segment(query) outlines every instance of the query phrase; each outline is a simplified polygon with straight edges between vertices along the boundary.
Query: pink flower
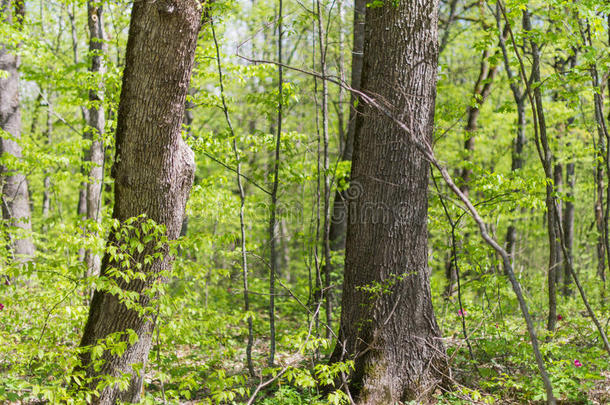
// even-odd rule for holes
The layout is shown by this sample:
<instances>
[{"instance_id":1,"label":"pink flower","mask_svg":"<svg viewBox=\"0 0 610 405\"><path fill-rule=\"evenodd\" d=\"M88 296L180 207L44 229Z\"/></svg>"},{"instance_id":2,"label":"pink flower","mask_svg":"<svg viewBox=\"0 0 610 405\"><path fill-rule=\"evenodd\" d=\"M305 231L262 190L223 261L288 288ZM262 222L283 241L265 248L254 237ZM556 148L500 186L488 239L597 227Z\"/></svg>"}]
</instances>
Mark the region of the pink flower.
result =
<instances>
[{"instance_id":1,"label":"pink flower","mask_svg":"<svg viewBox=\"0 0 610 405\"><path fill-rule=\"evenodd\" d=\"M557 320L559 321L563 320L563 319L562 315L558 314L560 315L557 315Z\"/></svg>"},{"instance_id":2,"label":"pink flower","mask_svg":"<svg viewBox=\"0 0 610 405\"><path fill-rule=\"evenodd\" d=\"M4 308L4 306L1 302L0 304L0 310L3 310Z\"/></svg>"},{"instance_id":3,"label":"pink flower","mask_svg":"<svg viewBox=\"0 0 610 405\"><path fill-rule=\"evenodd\" d=\"M467 315L467 312L464 310L460 309L457 314L459 315L457 316L464 317Z\"/></svg>"},{"instance_id":4,"label":"pink flower","mask_svg":"<svg viewBox=\"0 0 610 405\"><path fill-rule=\"evenodd\" d=\"M574 366L577 367L577 368L582 367L582 363L577 359L575 359L574 362Z\"/></svg>"}]
</instances>

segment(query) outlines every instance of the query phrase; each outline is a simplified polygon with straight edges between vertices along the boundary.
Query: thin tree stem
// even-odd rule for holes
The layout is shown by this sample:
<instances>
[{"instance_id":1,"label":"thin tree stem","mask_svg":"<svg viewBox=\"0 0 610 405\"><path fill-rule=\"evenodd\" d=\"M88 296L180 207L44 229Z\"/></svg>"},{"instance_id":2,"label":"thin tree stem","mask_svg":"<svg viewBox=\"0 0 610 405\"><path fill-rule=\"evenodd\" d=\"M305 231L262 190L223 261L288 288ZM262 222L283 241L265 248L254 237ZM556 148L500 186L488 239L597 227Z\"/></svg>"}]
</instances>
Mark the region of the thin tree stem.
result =
<instances>
[{"instance_id":1,"label":"thin tree stem","mask_svg":"<svg viewBox=\"0 0 610 405\"><path fill-rule=\"evenodd\" d=\"M210 19L210 24L213 36L215 47L220 89L221 100L225 118L232 137L232 148L236 164L236 179L238 187L240 200L240 210L239 214L241 238L241 257L243 284L244 310L247 314L250 310L249 299L248 276L248 268L245 221L244 217L245 203L246 199L241 176L241 159L237 145L237 138L231 121L228 107L226 103L223 75L219 47L213 21L213 19ZM255 375L252 359L253 335L253 321L252 316L248 316L247 320L248 328L248 340L246 350L246 358L248 370L251 376Z\"/></svg>"},{"instance_id":2,"label":"thin tree stem","mask_svg":"<svg viewBox=\"0 0 610 405\"><path fill-rule=\"evenodd\" d=\"M269 276L269 295L270 293L269 306L270 342L269 361L269 365L273 366L274 362L276 346L275 309L275 280L277 269L277 255L276 248L277 238L276 234L277 198L279 182L279 168L281 145L281 138L283 111L283 77L282 54L282 35L283 1L279 0L278 20L277 27L277 55L279 63L278 68L278 96L277 133L275 147L275 154L273 170L273 183L271 195L271 213L269 223L270 253L270 260L271 268Z\"/></svg>"}]
</instances>

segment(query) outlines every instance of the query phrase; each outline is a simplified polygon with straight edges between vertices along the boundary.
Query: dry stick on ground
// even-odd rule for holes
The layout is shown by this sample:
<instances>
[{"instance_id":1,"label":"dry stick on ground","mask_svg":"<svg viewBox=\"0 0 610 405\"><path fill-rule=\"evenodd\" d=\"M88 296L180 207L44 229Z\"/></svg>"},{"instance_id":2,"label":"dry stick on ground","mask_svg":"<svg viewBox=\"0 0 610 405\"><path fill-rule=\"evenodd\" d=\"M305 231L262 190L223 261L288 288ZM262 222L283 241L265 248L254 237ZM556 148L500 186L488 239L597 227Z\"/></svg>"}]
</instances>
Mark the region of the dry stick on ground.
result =
<instances>
[{"instance_id":1,"label":"dry stick on ground","mask_svg":"<svg viewBox=\"0 0 610 405\"><path fill-rule=\"evenodd\" d=\"M445 167L436 158L431 145L423 140L413 138L414 145L423 156L439 171L447 185L463 204L479 228L479 232L483 240L499 254L514 292L518 300L522 314L525 320L532 347L541 378L543 382L547 396L547 404L552 405L556 404L551 383L539 348L538 340L530 313L522 292L521 287L515 276L509 256L505 249L488 233L485 223L472 203L460 190ZM361 91L356 90L340 79L332 76L326 76L326 80L343 87L359 96L360 100L375 108L394 122L409 136L413 137L413 133L408 126L393 115L391 106L381 104L373 97ZM319 73L291 66L285 65L278 61L260 60L249 58L239 53L242 43L237 50L237 56L252 63L266 63L283 66L288 69L320 78L323 77Z\"/></svg>"},{"instance_id":2,"label":"dry stick on ground","mask_svg":"<svg viewBox=\"0 0 610 405\"><path fill-rule=\"evenodd\" d=\"M237 146L236 135L230 117L228 108L226 102L223 77L219 47L215 31L213 19L209 19L215 47L217 67L219 79L221 101L226 122L232 137L232 147L236 163L236 179L238 187L240 200L240 209L239 216L240 220L242 273L244 290L243 292L244 300L244 310L247 314L250 310L249 303L248 276L248 266L246 244L246 234L244 217L245 195L241 177L241 168L240 155ZM248 316L247 320L248 328L248 340L246 350L247 367L251 376L255 375L252 359L253 335L253 321L252 316Z\"/></svg>"},{"instance_id":3,"label":"dry stick on ground","mask_svg":"<svg viewBox=\"0 0 610 405\"><path fill-rule=\"evenodd\" d=\"M572 257L570 256L565 243L564 230L558 216L557 208L557 201L554 196L552 199L553 207L548 207L553 209L559 232L560 245L571 274L579 291L581 297L589 315L595 324L604 343L605 350L610 354L610 345L604 330L589 303L578 277L575 272L573 266ZM519 54L513 32L506 14L505 8L501 1L497 1L509 30L510 35L520 67L521 77L525 84L526 88L526 92L530 101L532 108L534 120L534 128L537 146L540 152L537 123L536 105L534 101L530 84L526 79L525 68L521 55Z\"/></svg>"}]
</instances>

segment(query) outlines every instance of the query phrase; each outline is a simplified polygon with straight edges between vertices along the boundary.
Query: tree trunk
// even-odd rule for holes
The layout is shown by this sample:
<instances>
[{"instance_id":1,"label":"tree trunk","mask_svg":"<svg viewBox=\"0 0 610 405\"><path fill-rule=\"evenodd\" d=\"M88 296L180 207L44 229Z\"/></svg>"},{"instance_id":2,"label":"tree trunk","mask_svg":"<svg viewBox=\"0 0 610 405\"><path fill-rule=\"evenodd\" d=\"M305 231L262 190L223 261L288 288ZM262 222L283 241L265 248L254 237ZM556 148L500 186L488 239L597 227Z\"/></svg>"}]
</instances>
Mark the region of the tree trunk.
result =
<instances>
[{"instance_id":1,"label":"tree trunk","mask_svg":"<svg viewBox=\"0 0 610 405\"><path fill-rule=\"evenodd\" d=\"M106 51L104 40L103 11L102 5L97 5L97 2L89 0L87 4L88 10L88 25L90 34L89 47L91 62L90 71L100 83L89 91L89 99L91 106L88 111L88 128L86 133L91 140L89 155L91 165L87 184L86 197L86 212L88 221L100 223L101 201L105 154L103 140L105 125L105 118L103 76L105 72L104 55ZM100 258L90 250L86 250L85 259L89 276L99 274L101 265Z\"/></svg>"},{"instance_id":2,"label":"tree trunk","mask_svg":"<svg viewBox=\"0 0 610 405\"><path fill-rule=\"evenodd\" d=\"M450 0L450 1L447 7L449 7L448 14L445 22L442 27L442 31L443 33L440 40L439 50L439 54L442 54L447 45L449 41L449 37L451 30L451 28L456 18L456 12L458 0Z\"/></svg>"},{"instance_id":3,"label":"tree trunk","mask_svg":"<svg viewBox=\"0 0 610 405\"><path fill-rule=\"evenodd\" d=\"M523 167L524 162L523 155L523 150L526 142L525 133L526 123L525 98L520 90L514 93L514 97L517 108L518 117L517 122L517 133L514 139L511 157L511 171L513 172L520 171ZM507 231L506 241L507 251L512 262L514 263L516 242L517 237L516 220L511 218ZM516 212L513 208L512 213Z\"/></svg>"},{"instance_id":4,"label":"tree trunk","mask_svg":"<svg viewBox=\"0 0 610 405\"><path fill-rule=\"evenodd\" d=\"M43 183L44 190L43 190L42 213L43 218L45 219L49 216L50 212L51 192L51 183L50 172L48 168L46 168ZM53 110L52 101L53 97L49 90L47 93L47 119L46 125L47 145L52 145L53 129ZM43 227L43 232L47 231L46 230L46 223Z\"/></svg>"},{"instance_id":5,"label":"tree trunk","mask_svg":"<svg viewBox=\"0 0 610 405\"><path fill-rule=\"evenodd\" d=\"M360 89L363 55L366 0L355 0L354 13L353 42L351 76L351 87L356 90ZM336 252L345 249L345 239L347 224L347 210L349 195L349 191L336 191L334 198L330 228L329 233L330 252ZM350 111L345 143L341 156L341 161L351 161L353 150L353 144L357 112L355 105L357 98L352 92L350 99Z\"/></svg>"},{"instance_id":6,"label":"tree trunk","mask_svg":"<svg viewBox=\"0 0 610 405\"><path fill-rule=\"evenodd\" d=\"M478 129L478 119L480 115L480 108L490 94L494 78L497 71L497 64L490 65L489 60L490 54L490 50L486 49L481 56L479 75L475 84L472 97L476 104L468 106L467 117L467 123L465 127L466 139L464 143L464 149L468 157L466 161L471 163L474 150L476 133ZM453 255L450 255L447 259L445 265L445 272L448 283L445 288L444 296L449 297L454 295L457 279L457 275ZM470 188L470 179L472 175L472 167L469 166L462 169L459 176L461 184L460 187L463 193L468 197Z\"/></svg>"},{"instance_id":7,"label":"tree trunk","mask_svg":"<svg viewBox=\"0 0 610 405\"><path fill-rule=\"evenodd\" d=\"M5 166L0 166L0 188L2 192L2 209L3 217L11 227L17 228L19 232L15 234L11 231L11 239L10 244L13 255L17 260L26 261L33 256L35 249L31 238L28 234L31 230L31 210L29 200L28 186L25 174L17 172ZM13 138L4 137L0 138L0 154L8 154L18 160L22 158L22 148L19 142L21 138L21 115L19 95L19 57L8 50L6 45L0 43L0 71L6 72L6 78L0 78L0 127ZM22 10L17 1L3 0L1 4L0 13L2 19L9 24L13 24L14 20L13 10L18 20L23 18ZM26 235L19 235L24 231Z\"/></svg>"},{"instance_id":8,"label":"tree trunk","mask_svg":"<svg viewBox=\"0 0 610 405\"><path fill-rule=\"evenodd\" d=\"M194 97L196 93L196 88L190 87L188 92L187 99L185 105L185 111L183 120L183 124L185 128L186 134L187 139L193 137L192 131L192 127L194 119L194 115L193 110L196 106L189 97ZM185 213L180 233L180 237L186 236L188 232L188 225L189 219L187 214ZM197 183L197 178L195 178L194 182Z\"/></svg>"},{"instance_id":9,"label":"tree trunk","mask_svg":"<svg viewBox=\"0 0 610 405\"><path fill-rule=\"evenodd\" d=\"M168 240L176 239L180 231L186 202L192 184L194 171L194 155L181 138L182 120L204 4L194 0L168 1L147 1L134 2L128 40L116 135L116 156L112 173L115 178L115 201L113 217L122 222L143 214L165 228ZM116 296L100 288L94 294L80 347L89 347L112 334L134 330L139 339L133 344L128 344L123 355L115 355L106 349L100 357L105 362L96 369L93 365L91 352L87 351L81 357L81 366L92 380L88 384L93 388L107 375L117 377L124 373L131 376L128 386L123 392L116 384L102 388L94 404L113 404L118 401L137 402L141 393L144 373L155 323L150 316L144 316L129 308ZM144 246L142 252L134 251L131 266L141 265L140 271L146 275L145 280L134 279L129 282L111 275L115 265L108 253L104 256L101 275L114 282L123 290L138 294L138 304L146 309L154 305L148 293L153 284L164 280L163 273L171 268L171 258L166 245L162 249L162 254L151 259L150 255L157 251L154 240ZM108 247L120 246L125 240L117 240L116 232L110 232ZM136 372L135 364L144 367L141 372Z\"/></svg>"},{"instance_id":10,"label":"tree trunk","mask_svg":"<svg viewBox=\"0 0 610 405\"><path fill-rule=\"evenodd\" d=\"M505 68L509 82L510 87L517 109L517 131L513 143L511 154L511 172L519 171L523 168L524 162L523 152L526 141L525 133L527 121L526 118L526 98L523 90L517 83L515 79L515 74L511 67L506 46L506 34L499 34L499 44L502 54ZM507 231L506 240L506 250L509 256L512 266L514 266L517 234L516 222L516 218L511 218ZM497 25L497 32L507 32L509 27L507 23L503 31L502 29L500 7L499 2L496 6L496 12L495 16ZM504 271L508 275L508 270L505 266ZM512 208L511 213L516 211Z\"/></svg>"},{"instance_id":11,"label":"tree trunk","mask_svg":"<svg viewBox=\"0 0 610 405\"><path fill-rule=\"evenodd\" d=\"M574 196L575 174L575 163L571 161L566 164L566 172L565 181L567 190L566 197L565 207L563 211L563 227L566 249L570 257L573 257L574 225L574 204L572 200ZM563 270L564 274L563 279L563 295L567 296L571 294L571 277L568 260L565 260L563 264Z\"/></svg>"},{"instance_id":12,"label":"tree trunk","mask_svg":"<svg viewBox=\"0 0 610 405\"><path fill-rule=\"evenodd\" d=\"M329 133L328 102L329 98L328 83L326 80L327 70L327 65L328 43L323 21L323 14L321 10L320 0L316 0L317 20L317 30L319 50L319 66L322 77L322 102L321 106L322 130L322 138L323 148L322 152L323 174L323 236L322 240L323 254L324 258L322 272L324 276L323 285L323 290L320 297L324 299L326 318L326 338L331 339L332 317L332 290L330 289L331 281L331 260L330 237L331 210L330 205L331 188L329 172L330 167L329 152Z\"/></svg>"},{"instance_id":13,"label":"tree trunk","mask_svg":"<svg viewBox=\"0 0 610 405\"><path fill-rule=\"evenodd\" d=\"M498 64L490 65L489 60L490 56L490 50L486 48L481 57L479 76L473 90L473 99L476 104L468 107L467 123L465 128L466 138L463 146L467 156L467 161L472 162L472 156L474 151L475 139L476 133L478 129L478 120L480 113L480 107L486 100L490 94L494 78L497 71ZM460 179L461 183L460 187L463 193L468 197L470 189L470 179L473 173L471 165L463 168L460 174Z\"/></svg>"},{"instance_id":14,"label":"tree trunk","mask_svg":"<svg viewBox=\"0 0 610 405\"><path fill-rule=\"evenodd\" d=\"M556 324L556 288L555 273L560 265L557 261L559 245L558 241L562 236L558 231L557 215L555 193L553 178L554 157L552 152L547 134L546 119L543 104L540 69L541 63L541 51L536 37L531 35L532 27L529 10L525 9L522 13L522 25L531 46L532 60L532 82L535 86L533 90L533 109L538 130L537 148L546 179L546 195L545 202L547 209L546 215L549 245L548 286L548 313L547 330L554 331Z\"/></svg>"},{"instance_id":15,"label":"tree trunk","mask_svg":"<svg viewBox=\"0 0 610 405\"><path fill-rule=\"evenodd\" d=\"M563 278L563 256L561 250L561 235L559 235L559 227L556 223L556 232L557 236L555 240L555 257L554 261L555 265L555 282L558 286L562 284ZM555 193L560 195L563 183L563 165L557 161L553 168L553 184ZM563 218L563 198L559 195L556 199L555 207L557 212L557 218ZM557 138L559 144L560 135L558 133Z\"/></svg>"},{"instance_id":16,"label":"tree trunk","mask_svg":"<svg viewBox=\"0 0 610 405\"><path fill-rule=\"evenodd\" d=\"M356 367L350 376L349 390L359 405L389 404L404 401L425 399L443 379L448 367L432 305L427 262L427 196L429 165L414 145L414 137L419 142L431 142L434 112L438 53L437 34L437 0L418 0L412 2L386 3L382 6L366 10L364 59L362 79L362 92L372 96L413 131L407 133L380 111L362 102L358 106L351 177L352 198L349 207L340 338L330 361L353 359Z\"/></svg>"},{"instance_id":17,"label":"tree trunk","mask_svg":"<svg viewBox=\"0 0 610 405\"><path fill-rule=\"evenodd\" d=\"M80 62L78 44L78 38L75 11L77 6L73 3L71 9L66 8L66 10L70 24L70 28L72 47L73 62L76 67ZM88 181L85 180L81 182L79 190L79 196L77 204L77 214L80 221L85 221L87 217L87 193ZM85 149L83 152L83 165L81 165L81 173L84 177L88 176L85 166L90 162L90 149ZM89 124L88 110L84 104L80 108L83 124L85 126ZM84 262L86 258L86 251L82 246L78 252L78 259L80 262ZM85 269L84 276L87 277L89 273L89 270L85 262ZM84 137L87 137L87 130L83 131ZM82 226L83 236L85 236L85 230Z\"/></svg>"}]
</instances>

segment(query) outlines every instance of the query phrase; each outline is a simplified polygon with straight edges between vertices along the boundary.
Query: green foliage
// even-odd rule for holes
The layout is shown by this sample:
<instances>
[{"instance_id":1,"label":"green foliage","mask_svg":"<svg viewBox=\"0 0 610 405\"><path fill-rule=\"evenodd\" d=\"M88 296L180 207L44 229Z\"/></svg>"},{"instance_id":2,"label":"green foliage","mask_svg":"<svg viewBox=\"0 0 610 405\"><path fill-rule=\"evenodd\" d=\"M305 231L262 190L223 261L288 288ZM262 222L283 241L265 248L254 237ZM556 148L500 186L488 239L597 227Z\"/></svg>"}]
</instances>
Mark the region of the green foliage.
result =
<instances>
[{"instance_id":1,"label":"green foliage","mask_svg":"<svg viewBox=\"0 0 610 405\"><path fill-rule=\"evenodd\" d=\"M33 210L31 235L37 247L35 259L25 264L10 260L9 243L0 243L1 270L0 305L0 403L86 403L105 385L127 386L129 375L104 376L93 390L85 388L90 381L78 370L82 350L89 350L95 366L100 368L104 351L119 355L140 339L135 331L117 332L89 348L78 348L88 309L90 293L94 287L118 296L122 304L155 321L152 349L146 366L134 365L145 381L144 403L245 404L260 383L278 377L257 393L257 405L349 404L345 391L322 391L353 371L354 361L326 364L336 341L344 251L333 251L331 280L333 333L327 339L323 323L326 309L321 305L316 323L315 271L322 266L323 176L331 178L330 202L335 192L348 190L351 162L339 161L350 109L349 94L329 85L330 170L325 173L319 161L321 81L301 72L319 69L320 47L313 32L317 16L304 5L290 2L283 18L285 63L296 69L285 68L281 101L278 97L277 66L272 63L276 54L276 2L265 0L255 2L215 1L210 10L220 47L226 102L235 134L228 130L221 101L215 48L208 28L201 30L188 102L194 120L183 128L184 138L196 154L197 174L187 207L188 232L176 242L167 240L165 229L143 215L121 223L111 218L113 199L110 173L131 2L104 2L108 52L104 56L107 72L101 76L89 72L86 1L61 0L54 2L27 2L26 22L21 28L0 22L2 44L21 58L22 160L4 153L0 161L8 172L26 172ZM458 8L439 65L434 142L437 155L455 173L471 169L470 195L493 236L503 244L509 226L515 225L518 237L514 267L531 309L544 358L558 398L575 403L607 403L608 362L593 325L574 294L559 297L560 320L556 332L546 332L548 240L546 233L545 177L539 162L528 103L523 168L511 170L518 112L509 86L521 83L512 38L507 38L508 63L516 77L510 82L499 47L493 0L476 7ZM428 223L430 281L437 319L445 340L455 383L451 392L435 392L439 404L534 403L545 398L517 302L495 254L480 242L475 225L435 173L439 189L431 187ZM574 192L562 186L555 195L576 207L574 265L600 319L608 321L607 290L598 279L593 203L596 191L592 173L604 161L599 154L593 95L608 88L591 84L590 71L595 65L606 80L610 64L607 40L609 4L595 0L573 2L509 0L503 2L526 69L531 68L530 48L520 44L530 35L543 48L542 82L531 84L542 88L551 146L558 164L576 163ZM89 145L82 109L93 105L87 94L102 85L106 110L104 198L101 222L82 220L75 211L89 165L81 161ZM268 367L269 195L279 102L283 108L279 195L279 280L276 291L277 365ZM327 68L332 79L349 77L351 4L321 1L323 24L328 33ZM451 251L451 230L439 197L443 197L453 221L464 315L455 296L446 297L446 267ZM239 163L245 192L246 253L249 266L249 311L244 310L241 259L240 205L235 171ZM483 51L488 50L488 64L500 66L493 80L489 98L472 97ZM109 258L105 276L86 276L82 255L84 248ZM360 288L374 299L408 278L408 272ZM253 323L253 360L256 376L250 376L245 363L249 317ZM478 127L473 133L464 130L468 108L479 108ZM174 258L172 272L160 274L148 271L156 261ZM3 220L0 235L5 241L25 235ZM524 8L532 12L535 30L525 34L520 23ZM578 52L576 67L559 72L555 62ZM447 28L449 2L441 2L441 38ZM143 296L124 287L135 281L147 282ZM367 7L397 6L397 1L373 0ZM43 192L51 197L51 211L42 216ZM580 26L591 34L593 46L581 43ZM471 359L462 331L462 315L473 351ZM475 152L464 152L464 141L474 136Z\"/></svg>"}]
</instances>

